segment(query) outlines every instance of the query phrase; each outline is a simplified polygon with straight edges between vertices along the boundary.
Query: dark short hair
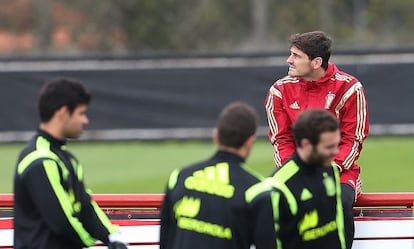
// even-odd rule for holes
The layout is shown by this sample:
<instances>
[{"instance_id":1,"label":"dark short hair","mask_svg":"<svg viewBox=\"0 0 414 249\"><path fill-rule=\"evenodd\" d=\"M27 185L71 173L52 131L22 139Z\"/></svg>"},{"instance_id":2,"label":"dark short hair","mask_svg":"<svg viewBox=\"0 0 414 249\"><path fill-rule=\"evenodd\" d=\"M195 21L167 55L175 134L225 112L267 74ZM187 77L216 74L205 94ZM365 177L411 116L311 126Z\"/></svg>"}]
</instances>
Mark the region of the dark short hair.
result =
<instances>
[{"instance_id":1,"label":"dark short hair","mask_svg":"<svg viewBox=\"0 0 414 249\"><path fill-rule=\"evenodd\" d=\"M38 109L41 121L46 122L50 120L53 116L55 112L64 106L67 106L70 113L72 113L77 106L81 104L89 104L91 98L90 94L81 83L75 80L66 78L56 78L48 81L43 85L40 91L38 101Z\"/></svg>"},{"instance_id":2,"label":"dark short hair","mask_svg":"<svg viewBox=\"0 0 414 249\"><path fill-rule=\"evenodd\" d=\"M216 126L218 130L219 138L219 144L225 146L235 148L237 149L243 146L243 145L249 137L255 134L259 121L259 116L256 110L251 106L246 103L242 102L233 102L225 107L220 114L218 118Z\"/></svg>"},{"instance_id":3,"label":"dark short hair","mask_svg":"<svg viewBox=\"0 0 414 249\"><path fill-rule=\"evenodd\" d=\"M323 109L309 109L304 111L300 114L295 122L292 127L293 132L296 144L300 146L300 142L304 139L308 139L312 145L316 146L319 142L321 134L325 132L333 132L339 130L339 123L337 119L334 115L327 111Z\"/></svg>"},{"instance_id":4,"label":"dark short hair","mask_svg":"<svg viewBox=\"0 0 414 249\"><path fill-rule=\"evenodd\" d=\"M289 40L290 47L295 46L306 54L311 60L317 57L322 57L322 66L326 71L331 54L332 39L323 32L321 31L313 31L311 32L296 34L292 35Z\"/></svg>"}]
</instances>

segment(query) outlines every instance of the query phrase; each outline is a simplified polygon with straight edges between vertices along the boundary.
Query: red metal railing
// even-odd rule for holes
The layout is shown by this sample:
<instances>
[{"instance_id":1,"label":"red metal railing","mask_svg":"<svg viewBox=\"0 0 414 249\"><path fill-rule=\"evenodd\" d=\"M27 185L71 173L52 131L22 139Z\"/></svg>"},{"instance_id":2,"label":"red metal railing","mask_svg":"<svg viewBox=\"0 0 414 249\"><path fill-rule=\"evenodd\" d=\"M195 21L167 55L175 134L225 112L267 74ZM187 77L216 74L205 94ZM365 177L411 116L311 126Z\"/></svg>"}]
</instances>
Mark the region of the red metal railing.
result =
<instances>
[{"instance_id":1,"label":"red metal railing","mask_svg":"<svg viewBox=\"0 0 414 249\"><path fill-rule=\"evenodd\" d=\"M354 213L360 211L362 215L354 217L354 220L362 223L356 225L366 224L362 222L375 220L391 222L390 223L403 221L412 220L412 212L414 197L414 192L407 192L405 193L364 193L359 199L355 206ZM163 199L164 194L94 194L93 197L97 202L109 215L119 212L126 212L130 215L130 212L152 212L157 215ZM375 235L374 237L362 234L356 235L354 244L362 240L373 243L377 240L381 240L381 243L393 243L397 240L412 240L414 237L405 235L401 237L393 235L388 236L389 230L384 229L386 235ZM112 222L119 225L138 226L159 226L159 220L119 219L114 219ZM13 206L13 194L0 194L0 209L10 213ZM383 217L378 217L370 215L366 216L369 212L378 212L376 206L381 213L387 211L394 212L406 212L410 214L409 216L394 217L394 215ZM9 217L6 219L0 219L0 233L3 228L3 230L13 229L13 218ZM130 242L130 246L137 248L141 246L157 246L159 241L152 241L144 242L135 240ZM0 248L13 248L12 241L12 237L9 237L8 244L0 244ZM361 247L356 248L376 248L379 246ZM104 247L103 245L98 245L99 248ZM407 249L412 247L403 247ZM371 226L376 226L371 223ZM390 242L387 240L395 241Z\"/></svg>"},{"instance_id":2,"label":"red metal railing","mask_svg":"<svg viewBox=\"0 0 414 249\"><path fill-rule=\"evenodd\" d=\"M379 207L398 206L413 207L414 197L414 192L388 192L386 193L364 193L359 197L357 202L355 206L358 207Z\"/></svg>"},{"instance_id":3,"label":"red metal railing","mask_svg":"<svg viewBox=\"0 0 414 249\"><path fill-rule=\"evenodd\" d=\"M164 194L93 194L93 199L102 207L133 208L131 207L150 208L160 208ZM392 193L363 193L358 200L355 207L378 207L397 206L412 207L414 199L414 192L394 192ZM13 207L13 194L0 194L0 208Z\"/></svg>"}]
</instances>

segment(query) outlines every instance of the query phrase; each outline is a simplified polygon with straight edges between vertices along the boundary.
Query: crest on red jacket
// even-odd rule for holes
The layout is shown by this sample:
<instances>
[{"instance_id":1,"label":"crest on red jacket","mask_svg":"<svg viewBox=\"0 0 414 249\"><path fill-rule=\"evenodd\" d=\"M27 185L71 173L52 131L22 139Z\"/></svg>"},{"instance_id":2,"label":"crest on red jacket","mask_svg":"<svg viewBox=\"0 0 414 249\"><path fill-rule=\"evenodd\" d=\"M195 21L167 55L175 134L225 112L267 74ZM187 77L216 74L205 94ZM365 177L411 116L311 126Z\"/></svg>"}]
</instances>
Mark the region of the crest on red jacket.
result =
<instances>
[{"instance_id":1,"label":"crest on red jacket","mask_svg":"<svg viewBox=\"0 0 414 249\"><path fill-rule=\"evenodd\" d=\"M335 98L335 94L334 94L330 92L329 92L326 97L325 108L325 109L329 109L332 103Z\"/></svg>"}]
</instances>

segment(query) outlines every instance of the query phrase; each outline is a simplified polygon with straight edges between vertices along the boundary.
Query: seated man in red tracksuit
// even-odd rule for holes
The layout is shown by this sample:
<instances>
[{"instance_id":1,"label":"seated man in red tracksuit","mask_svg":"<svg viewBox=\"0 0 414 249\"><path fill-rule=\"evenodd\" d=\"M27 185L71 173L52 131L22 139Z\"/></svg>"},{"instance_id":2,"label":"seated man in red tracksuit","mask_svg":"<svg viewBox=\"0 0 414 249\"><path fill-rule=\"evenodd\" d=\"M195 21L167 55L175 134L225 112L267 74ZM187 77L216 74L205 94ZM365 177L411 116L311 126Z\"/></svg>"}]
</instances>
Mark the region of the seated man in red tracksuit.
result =
<instances>
[{"instance_id":1,"label":"seated man in red tracksuit","mask_svg":"<svg viewBox=\"0 0 414 249\"><path fill-rule=\"evenodd\" d=\"M364 141L368 134L369 129L368 108L364 89L360 81L353 76L339 70L334 63L329 63L332 41L324 32L316 31L292 35L290 42L290 54L287 60L289 67L288 75L276 81L270 88L265 101L265 106L269 127L269 138L274 150L274 158L276 167L280 167L295 151L295 144L291 128L293 123L302 111L311 108L323 108L335 115L339 120L341 133L340 152L334 159L340 171L340 177L345 218L345 226L347 241L347 248L351 248L354 232L354 228L352 208L354 203L361 192L360 167L354 162L358 159Z\"/></svg>"}]
</instances>

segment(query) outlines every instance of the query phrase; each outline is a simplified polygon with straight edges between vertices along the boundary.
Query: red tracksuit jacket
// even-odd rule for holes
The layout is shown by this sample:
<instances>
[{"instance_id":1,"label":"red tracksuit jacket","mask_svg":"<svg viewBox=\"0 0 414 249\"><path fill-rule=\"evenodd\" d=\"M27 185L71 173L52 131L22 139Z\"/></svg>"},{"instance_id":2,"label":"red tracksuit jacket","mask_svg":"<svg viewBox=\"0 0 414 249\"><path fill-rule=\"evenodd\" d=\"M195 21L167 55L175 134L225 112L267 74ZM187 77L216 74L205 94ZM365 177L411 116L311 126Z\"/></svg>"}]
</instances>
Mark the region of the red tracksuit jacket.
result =
<instances>
[{"instance_id":1,"label":"red tracksuit jacket","mask_svg":"<svg viewBox=\"0 0 414 249\"><path fill-rule=\"evenodd\" d=\"M328 68L324 77L317 81L306 81L300 78L287 76L275 82L271 87L266 97L265 104L269 127L269 138L274 148L274 158L277 167L280 167L295 151L295 144L291 127L301 111L310 108L323 108L328 110L336 116L340 122L341 136L340 149L340 153L336 156L335 161L342 170L341 181L348 184L358 191L359 187L359 168L355 163L359 156L364 139L367 137L369 129L368 108L364 89L359 80L348 74L338 70L335 64L329 64Z\"/></svg>"}]
</instances>

